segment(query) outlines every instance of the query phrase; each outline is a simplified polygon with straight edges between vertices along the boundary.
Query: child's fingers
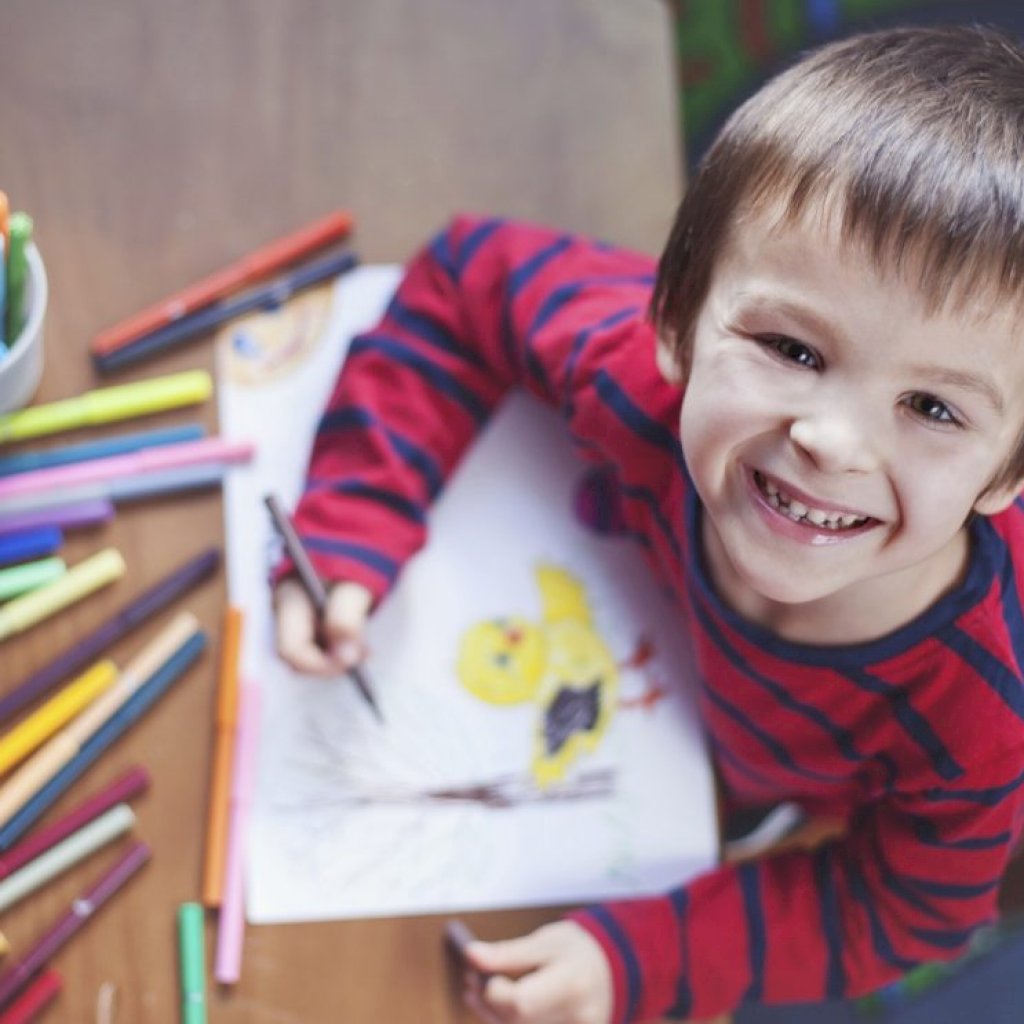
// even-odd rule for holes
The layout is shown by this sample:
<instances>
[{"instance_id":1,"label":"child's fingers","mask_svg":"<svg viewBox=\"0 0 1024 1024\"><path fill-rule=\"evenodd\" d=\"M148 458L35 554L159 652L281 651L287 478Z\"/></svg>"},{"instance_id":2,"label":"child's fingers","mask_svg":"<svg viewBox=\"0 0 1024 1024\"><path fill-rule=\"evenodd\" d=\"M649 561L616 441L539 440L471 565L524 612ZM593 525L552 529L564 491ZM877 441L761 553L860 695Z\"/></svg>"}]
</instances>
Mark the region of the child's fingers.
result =
<instances>
[{"instance_id":1,"label":"child's fingers","mask_svg":"<svg viewBox=\"0 0 1024 1024\"><path fill-rule=\"evenodd\" d=\"M324 624L324 639L331 661L348 669L362 661L365 655L363 632L372 601L372 595L366 587L353 582L342 582L334 585L330 590Z\"/></svg>"},{"instance_id":2,"label":"child's fingers","mask_svg":"<svg viewBox=\"0 0 1024 1024\"><path fill-rule=\"evenodd\" d=\"M474 941L467 946L466 953L473 965L487 974L499 973L516 977L535 969L548 960L557 949L557 933L553 942L551 926L544 926L527 935L507 940L491 942Z\"/></svg>"},{"instance_id":3,"label":"child's fingers","mask_svg":"<svg viewBox=\"0 0 1024 1024\"><path fill-rule=\"evenodd\" d=\"M275 590L277 650L283 659L299 671L306 674L328 675L337 670L317 643L317 626L315 609L299 583L292 579L284 579Z\"/></svg>"}]
</instances>

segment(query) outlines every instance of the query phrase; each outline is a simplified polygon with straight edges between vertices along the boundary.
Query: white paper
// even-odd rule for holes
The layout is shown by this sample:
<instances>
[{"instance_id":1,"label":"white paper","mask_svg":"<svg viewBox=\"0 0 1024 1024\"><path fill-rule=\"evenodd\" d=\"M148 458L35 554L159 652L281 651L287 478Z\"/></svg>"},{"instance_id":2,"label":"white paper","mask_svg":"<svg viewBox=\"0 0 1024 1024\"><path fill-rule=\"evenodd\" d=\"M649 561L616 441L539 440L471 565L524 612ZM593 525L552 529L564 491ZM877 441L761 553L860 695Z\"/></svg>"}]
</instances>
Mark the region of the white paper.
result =
<instances>
[{"instance_id":1,"label":"white paper","mask_svg":"<svg viewBox=\"0 0 1024 1024\"><path fill-rule=\"evenodd\" d=\"M387 723L379 726L350 681L301 678L276 658L266 576L276 546L261 497L273 490L290 509L299 495L312 434L351 336L375 323L397 281L397 267L365 267L341 279L319 325L306 317L307 335L278 342L281 356L261 383L246 382L235 357L249 344L243 335L220 339L222 433L258 442L258 456L249 467L231 472L226 487L227 560L231 600L244 608L243 678L263 686L265 706L258 787L250 827L246 901L251 922L277 922L573 903L660 892L713 866L717 854L712 781L691 699L684 625L629 539L601 537L579 523L572 511L573 493L587 466L575 456L556 414L522 394L503 404L431 511L430 543L408 566L370 624L367 670ZM552 609L579 619L579 602L543 606L537 569L545 564L554 571L545 579L581 583L591 629L617 664L618 691L609 725L593 750L575 757L562 780L539 784L532 774L534 733L559 686L556 675L519 703L496 706L469 692L458 679L458 655L468 629L490 618L519 616L527 633L547 642L547 663L564 654L565 634L554 627ZM656 653L638 668L625 664L645 637Z\"/></svg>"}]
</instances>

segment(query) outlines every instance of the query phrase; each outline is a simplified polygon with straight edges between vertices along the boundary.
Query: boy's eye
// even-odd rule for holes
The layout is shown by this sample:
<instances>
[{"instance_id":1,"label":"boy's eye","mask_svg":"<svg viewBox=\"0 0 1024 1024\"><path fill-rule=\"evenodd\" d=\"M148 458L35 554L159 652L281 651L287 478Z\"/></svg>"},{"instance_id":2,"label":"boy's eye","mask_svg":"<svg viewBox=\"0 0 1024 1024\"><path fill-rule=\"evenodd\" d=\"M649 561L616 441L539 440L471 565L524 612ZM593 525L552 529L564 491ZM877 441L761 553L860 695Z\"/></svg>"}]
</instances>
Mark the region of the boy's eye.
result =
<instances>
[{"instance_id":1,"label":"boy's eye","mask_svg":"<svg viewBox=\"0 0 1024 1024\"><path fill-rule=\"evenodd\" d=\"M906 398L906 404L914 413L931 422L955 425L960 425L960 421L947 404L934 396L926 393L914 393Z\"/></svg>"},{"instance_id":2,"label":"boy's eye","mask_svg":"<svg viewBox=\"0 0 1024 1024\"><path fill-rule=\"evenodd\" d=\"M822 365L819 357L815 351L805 344L787 336L769 335L757 338L758 342L763 346L770 349L782 359L812 369L819 369Z\"/></svg>"}]
</instances>

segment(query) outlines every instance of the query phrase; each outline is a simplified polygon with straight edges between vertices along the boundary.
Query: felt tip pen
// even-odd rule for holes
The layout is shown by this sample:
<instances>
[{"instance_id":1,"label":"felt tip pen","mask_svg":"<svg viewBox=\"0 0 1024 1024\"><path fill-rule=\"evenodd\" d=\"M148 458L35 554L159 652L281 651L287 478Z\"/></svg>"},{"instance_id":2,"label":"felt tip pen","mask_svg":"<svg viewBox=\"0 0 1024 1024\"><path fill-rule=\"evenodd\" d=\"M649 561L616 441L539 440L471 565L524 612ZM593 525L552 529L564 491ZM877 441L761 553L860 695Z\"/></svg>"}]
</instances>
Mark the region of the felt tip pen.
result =
<instances>
[{"instance_id":1,"label":"felt tip pen","mask_svg":"<svg viewBox=\"0 0 1024 1024\"><path fill-rule=\"evenodd\" d=\"M98 655L137 627L148 621L178 598L209 577L220 564L220 551L216 548L210 548L190 558L146 590L136 596L86 636L78 640L0 699L0 723L12 717L39 697L48 692L64 679L94 661Z\"/></svg>"},{"instance_id":2,"label":"felt tip pen","mask_svg":"<svg viewBox=\"0 0 1024 1024\"><path fill-rule=\"evenodd\" d=\"M134 452L170 444L199 440L206 435L205 427L197 422L172 427L122 434L97 440L68 445L44 451L37 451L14 454L0 458L0 477Z\"/></svg>"},{"instance_id":3,"label":"felt tip pen","mask_svg":"<svg viewBox=\"0 0 1024 1024\"><path fill-rule=\"evenodd\" d=\"M66 944L144 865L150 859L150 849L145 843L137 842L94 884L73 901L69 909L50 927L25 956L0 976L0 1008L5 1008L30 982Z\"/></svg>"},{"instance_id":4,"label":"felt tip pen","mask_svg":"<svg viewBox=\"0 0 1024 1024\"><path fill-rule=\"evenodd\" d=\"M39 405L0 416L0 443L12 442L67 430L122 420L203 402L210 397L213 387L212 375L202 370L194 370L144 380L129 384L92 390L77 397Z\"/></svg>"},{"instance_id":5,"label":"felt tip pen","mask_svg":"<svg viewBox=\"0 0 1024 1024\"><path fill-rule=\"evenodd\" d=\"M254 283L321 248L342 240L352 231L353 219L349 212L339 210L265 245L229 266L162 300L96 335L91 346L93 352L99 354L110 352L229 295L246 285Z\"/></svg>"},{"instance_id":6,"label":"felt tip pen","mask_svg":"<svg viewBox=\"0 0 1024 1024\"><path fill-rule=\"evenodd\" d=\"M206 1024L207 1018L206 1008L204 910L198 902L188 902L180 905L177 916L179 947L181 1002L181 1024Z\"/></svg>"},{"instance_id":7,"label":"felt tip pen","mask_svg":"<svg viewBox=\"0 0 1024 1024\"><path fill-rule=\"evenodd\" d=\"M276 309L298 292L353 269L359 261L353 252L344 251L328 255L307 265L299 266L285 275L241 295L202 309L161 329L105 354L93 354L95 368L102 373L112 372L133 364L151 355L164 351L209 331L234 318L254 311Z\"/></svg>"},{"instance_id":8,"label":"felt tip pen","mask_svg":"<svg viewBox=\"0 0 1024 1024\"><path fill-rule=\"evenodd\" d=\"M226 862L227 840L229 818L231 776L237 723L239 659L243 618L242 610L230 605L225 612L216 709L214 749L212 763L203 871L202 900L206 907L219 907L222 899Z\"/></svg>"},{"instance_id":9,"label":"felt tip pen","mask_svg":"<svg viewBox=\"0 0 1024 1024\"><path fill-rule=\"evenodd\" d=\"M8 534L0 535L0 565L28 561L43 556L52 554L60 548L63 542L63 535L59 527L48 525L15 532Z\"/></svg>"},{"instance_id":10,"label":"felt tip pen","mask_svg":"<svg viewBox=\"0 0 1024 1024\"><path fill-rule=\"evenodd\" d=\"M0 879L6 878L115 806L144 792L151 782L148 771L140 765L135 765L120 775L111 783L85 799L72 810L53 823L36 830L26 839L12 847L0 857Z\"/></svg>"},{"instance_id":11,"label":"felt tip pen","mask_svg":"<svg viewBox=\"0 0 1024 1024\"><path fill-rule=\"evenodd\" d=\"M264 502L270 514L275 527L281 538L287 553L294 565L300 581L312 603L321 626L327 611L328 597L326 588L316 572L294 527L277 497L271 493L264 497ZM384 722L383 716L363 671L357 665L347 670L364 700L372 710L380 723Z\"/></svg>"}]
</instances>

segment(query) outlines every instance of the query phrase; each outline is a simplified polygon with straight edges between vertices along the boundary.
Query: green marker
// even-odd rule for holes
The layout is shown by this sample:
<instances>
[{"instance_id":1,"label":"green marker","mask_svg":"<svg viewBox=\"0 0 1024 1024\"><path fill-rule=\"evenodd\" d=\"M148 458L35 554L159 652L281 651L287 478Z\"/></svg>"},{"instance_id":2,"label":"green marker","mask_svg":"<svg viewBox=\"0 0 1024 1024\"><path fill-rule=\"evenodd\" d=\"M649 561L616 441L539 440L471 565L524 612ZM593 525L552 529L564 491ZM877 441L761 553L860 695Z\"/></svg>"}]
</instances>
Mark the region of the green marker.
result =
<instances>
[{"instance_id":1,"label":"green marker","mask_svg":"<svg viewBox=\"0 0 1024 1024\"><path fill-rule=\"evenodd\" d=\"M5 601L17 596L28 593L54 581L66 573L66 564L60 557L50 557L0 570L0 601Z\"/></svg>"},{"instance_id":2,"label":"green marker","mask_svg":"<svg viewBox=\"0 0 1024 1024\"><path fill-rule=\"evenodd\" d=\"M187 902L180 905L178 911L178 924L181 994L181 1024L206 1024L205 956L204 909L198 902Z\"/></svg>"},{"instance_id":3,"label":"green marker","mask_svg":"<svg viewBox=\"0 0 1024 1024\"><path fill-rule=\"evenodd\" d=\"M28 267L26 249L32 237L33 223L30 216L22 212L16 212L11 215L9 225L9 238L10 250L7 260L7 303L6 340L8 347L14 347L26 320L26 286L28 275Z\"/></svg>"}]
</instances>

